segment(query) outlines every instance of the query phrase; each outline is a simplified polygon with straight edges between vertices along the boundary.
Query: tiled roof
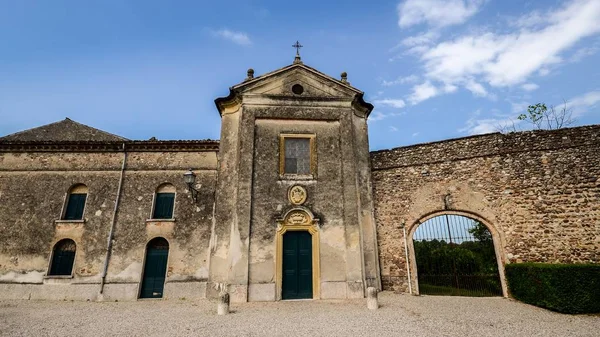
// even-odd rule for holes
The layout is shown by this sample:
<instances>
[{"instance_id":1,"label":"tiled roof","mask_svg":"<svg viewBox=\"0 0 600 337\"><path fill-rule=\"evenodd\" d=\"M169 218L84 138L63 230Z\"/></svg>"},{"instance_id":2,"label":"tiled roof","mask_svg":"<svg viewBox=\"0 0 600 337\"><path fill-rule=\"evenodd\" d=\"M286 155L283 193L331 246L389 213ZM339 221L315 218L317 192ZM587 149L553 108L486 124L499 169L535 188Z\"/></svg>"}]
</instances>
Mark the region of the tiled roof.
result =
<instances>
[{"instance_id":1,"label":"tiled roof","mask_svg":"<svg viewBox=\"0 0 600 337\"><path fill-rule=\"evenodd\" d=\"M70 142L93 141L127 141L128 139L76 122L66 117L64 120L11 134L0 138L0 141L34 142L38 141L43 142Z\"/></svg>"}]
</instances>

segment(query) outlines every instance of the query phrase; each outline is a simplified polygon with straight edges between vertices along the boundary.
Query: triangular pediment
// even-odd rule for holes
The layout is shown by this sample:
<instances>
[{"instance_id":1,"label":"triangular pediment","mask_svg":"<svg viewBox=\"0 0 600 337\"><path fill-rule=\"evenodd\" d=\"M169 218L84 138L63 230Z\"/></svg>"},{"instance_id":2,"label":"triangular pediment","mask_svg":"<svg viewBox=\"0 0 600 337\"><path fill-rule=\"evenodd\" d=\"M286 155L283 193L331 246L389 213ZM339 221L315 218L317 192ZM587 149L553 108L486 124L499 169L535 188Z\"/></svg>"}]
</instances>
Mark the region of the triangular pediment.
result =
<instances>
[{"instance_id":1,"label":"triangular pediment","mask_svg":"<svg viewBox=\"0 0 600 337\"><path fill-rule=\"evenodd\" d=\"M127 139L83 124L74 121L66 117L64 120L19 132L2 137L0 137L0 141L17 142L70 142L93 141L126 141Z\"/></svg>"},{"instance_id":2,"label":"triangular pediment","mask_svg":"<svg viewBox=\"0 0 600 337\"><path fill-rule=\"evenodd\" d=\"M244 95L249 94L254 94L310 97L345 98L351 99L357 94L361 94L362 92L350 86L349 83L340 81L303 64L295 64L264 75L243 82L233 87L233 89ZM300 94L292 90L296 84L302 87Z\"/></svg>"},{"instance_id":3,"label":"triangular pediment","mask_svg":"<svg viewBox=\"0 0 600 337\"><path fill-rule=\"evenodd\" d=\"M342 73L340 81L302 63L298 56L293 64L257 77L253 76L254 70L248 69L248 77L241 83L231 87L228 96L217 98L215 103L220 114L236 111L240 105L244 101L244 97L266 96L270 99L282 99L288 101L294 99L316 101L322 100L351 101L352 106L367 118L374 106L364 101L364 93L349 84L346 73Z\"/></svg>"}]
</instances>

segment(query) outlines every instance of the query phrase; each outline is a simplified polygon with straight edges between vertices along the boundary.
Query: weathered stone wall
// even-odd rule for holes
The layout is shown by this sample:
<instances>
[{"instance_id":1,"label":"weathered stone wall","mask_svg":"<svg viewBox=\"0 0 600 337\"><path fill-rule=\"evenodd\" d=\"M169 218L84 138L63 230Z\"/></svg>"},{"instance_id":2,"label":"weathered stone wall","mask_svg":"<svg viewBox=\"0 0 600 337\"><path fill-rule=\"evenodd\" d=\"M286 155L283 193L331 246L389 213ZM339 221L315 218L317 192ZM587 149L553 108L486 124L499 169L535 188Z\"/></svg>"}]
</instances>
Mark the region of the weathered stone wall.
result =
<instances>
[{"instance_id":1,"label":"weathered stone wall","mask_svg":"<svg viewBox=\"0 0 600 337\"><path fill-rule=\"evenodd\" d=\"M356 90L336 80L326 79L299 63L278 74L270 74L262 81L249 81L233 87L230 96L216 100L222 116L218 187L216 191L216 222L211 260L209 296L215 296L213 288L226 283L234 301L271 301L281 299L281 277L277 272L283 263L277 255L285 223L279 222L290 210L299 210L310 217L314 215L319 221L319 226L300 228L311 232L314 241L313 270L313 298L350 298L363 297L365 281L378 286L376 250L368 151L366 119L370 107L358 101ZM315 138L316 175L311 177L280 176L280 136L286 134L308 134ZM303 205L292 205L288 199L288 189L297 184L306 189L308 197ZM293 85L303 85L304 91L300 94L294 94L291 89Z\"/></svg>"},{"instance_id":2,"label":"weathered stone wall","mask_svg":"<svg viewBox=\"0 0 600 337\"><path fill-rule=\"evenodd\" d=\"M376 221L382 278L385 289L407 291L407 274L402 224L406 224L406 229L409 239L423 217L445 211L451 211L481 219L491 227L502 263L537 262L600 262L600 125L549 131L540 131L476 136L373 152L371 156ZM416 282L416 265L411 261L412 280ZM408 241L409 255L412 255L412 241ZM444 196L448 197L445 207Z\"/></svg>"},{"instance_id":3,"label":"weathered stone wall","mask_svg":"<svg viewBox=\"0 0 600 337\"><path fill-rule=\"evenodd\" d=\"M0 278L0 297L94 299L98 292L106 254L107 241L112 221L124 152L90 152L74 150L54 152L0 152ZM215 151L165 151L127 152L121 197L116 219L113 246L104 293L106 299L135 299L142 272L146 243L155 236L165 237L170 243L168 271L165 296L170 297L189 296L203 297L208 271L208 250L212 220L217 161ZM45 278L53 245L64 237L76 241L77 250L72 279ZM159 185L167 181L176 187L174 222L150 221L154 192ZM84 222L70 221L59 221L70 186L81 183L89 187L84 214ZM197 173L198 202L194 204L181 175L190 167ZM179 287L174 284L184 281Z\"/></svg>"}]
</instances>

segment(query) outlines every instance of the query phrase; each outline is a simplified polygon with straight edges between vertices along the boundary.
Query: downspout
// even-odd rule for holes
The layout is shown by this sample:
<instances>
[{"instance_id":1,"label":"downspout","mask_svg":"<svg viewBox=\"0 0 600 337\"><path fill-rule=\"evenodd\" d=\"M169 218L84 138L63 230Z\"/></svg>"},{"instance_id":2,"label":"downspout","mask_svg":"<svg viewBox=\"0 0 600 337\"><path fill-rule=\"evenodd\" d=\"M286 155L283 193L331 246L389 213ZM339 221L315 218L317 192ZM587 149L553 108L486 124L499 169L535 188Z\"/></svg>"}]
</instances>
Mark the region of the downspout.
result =
<instances>
[{"instance_id":1,"label":"downspout","mask_svg":"<svg viewBox=\"0 0 600 337\"><path fill-rule=\"evenodd\" d=\"M116 221L116 217L120 200L121 193L124 176L125 164L126 166L127 153L125 149L125 143L122 144L123 158L122 165L120 173L120 177L118 187L115 203L109 234L107 242L107 246L103 269L100 286L99 294L103 294L104 287L108 268L108 265L111 253L114 234L114 230Z\"/></svg>"},{"instance_id":2,"label":"downspout","mask_svg":"<svg viewBox=\"0 0 600 337\"><path fill-rule=\"evenodd\" d=\"M412 294L412 281L410 269L409 259L407 243L407 238L405 224L404 219L402 222L402 226L404 237L405 258L408 280L409 289L409 293Z\"/></svg>"}]
</instances>

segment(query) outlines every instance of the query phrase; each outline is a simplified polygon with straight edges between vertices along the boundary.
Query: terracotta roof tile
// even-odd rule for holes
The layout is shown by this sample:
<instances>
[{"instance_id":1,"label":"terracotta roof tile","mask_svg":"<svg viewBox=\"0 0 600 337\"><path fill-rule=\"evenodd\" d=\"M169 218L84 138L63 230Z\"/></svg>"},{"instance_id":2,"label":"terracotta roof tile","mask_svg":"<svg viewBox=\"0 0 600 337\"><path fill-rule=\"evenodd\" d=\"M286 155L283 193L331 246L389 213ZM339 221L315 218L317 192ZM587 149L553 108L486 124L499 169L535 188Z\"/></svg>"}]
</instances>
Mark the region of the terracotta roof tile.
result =
<instances>
[{"instance_id":1,"label":"terracotta roof tile","mask_svg":"<svg viewBox=\"0 0 600 337\"><path fill-rule=\"evenodd\" d=\"M0 138L0 141L9 141L30 142L34 141L57 142L106 141L127 141L128 139L76 122L66 117L64 120L11 134Z\"/></svg>"}]
</instances>

